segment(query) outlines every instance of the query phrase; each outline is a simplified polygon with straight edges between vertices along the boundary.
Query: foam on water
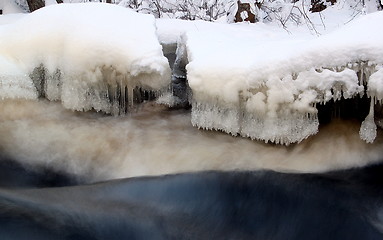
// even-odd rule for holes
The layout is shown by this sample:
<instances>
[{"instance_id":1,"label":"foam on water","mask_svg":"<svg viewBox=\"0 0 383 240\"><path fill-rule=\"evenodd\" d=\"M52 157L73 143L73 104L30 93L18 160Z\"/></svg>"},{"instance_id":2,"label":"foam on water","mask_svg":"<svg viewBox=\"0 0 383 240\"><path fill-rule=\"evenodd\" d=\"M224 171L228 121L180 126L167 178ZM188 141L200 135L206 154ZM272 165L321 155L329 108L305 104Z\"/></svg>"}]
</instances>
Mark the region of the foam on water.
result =
<instances>
[{"instance_id":1,"label":"foam on water","mask_svg":"<svg viewBox=\"0 0 383 240\"><path fill-rule=\"evenodd\" d=\"M190 124L190 112L185 110L175 110L171 111L164 107L148 103L140 107L139 111L128 116L113 117L94 112L80 113L64 109L60 103L44 101L12 100L0 101L0 153L10 159L14 159L28 167L42 166L83 177L90 181L103 180L116 178L207 170L241 170L272 169L280 171L305 172L317 172L365 165L380 160L383 153L383 138L378 136L373 144L367 144L358 136L360 123L349 121L334 121L330 124L321 128L318 134L297 144L286 146L275 145L229 135L214 131L201 131Z\"/></svg>"}]
</instances>

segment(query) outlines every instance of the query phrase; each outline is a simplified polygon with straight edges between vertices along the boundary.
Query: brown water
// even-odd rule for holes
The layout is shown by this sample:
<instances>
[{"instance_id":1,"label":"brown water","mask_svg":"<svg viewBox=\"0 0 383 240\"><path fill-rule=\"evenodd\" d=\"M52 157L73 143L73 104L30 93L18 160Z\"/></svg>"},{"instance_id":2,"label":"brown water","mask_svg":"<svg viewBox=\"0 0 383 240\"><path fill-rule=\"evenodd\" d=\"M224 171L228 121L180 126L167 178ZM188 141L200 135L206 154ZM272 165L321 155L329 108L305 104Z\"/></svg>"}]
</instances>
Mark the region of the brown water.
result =
<instances>
[{"instance_id":1,"label":"brown water","mask_svg":"<svg viewBox=\"0 0 383 240\"><path fill-rule=\"evenodd\" d=\"M383 153L383 139L379 136L373 144L367 144L360 139L358 134L360 123L349 121L335 121L321 128L318 134L296 145L279 146L228 135L220 132L198 130L190 125L190 112L186 110L169 110L164 107L152 104L147 104L128 116L114 117L106 116L99 113L82 113L65 110L60 103L44 101L2 100L0 104L0 151L5 156L18 161L30 167L42 166L84 177L92 181L147 175L154 175L205 170L245 170L268 169L291 172L316 172L360 166L379 161Z\"/></svg>"}]
</instances>

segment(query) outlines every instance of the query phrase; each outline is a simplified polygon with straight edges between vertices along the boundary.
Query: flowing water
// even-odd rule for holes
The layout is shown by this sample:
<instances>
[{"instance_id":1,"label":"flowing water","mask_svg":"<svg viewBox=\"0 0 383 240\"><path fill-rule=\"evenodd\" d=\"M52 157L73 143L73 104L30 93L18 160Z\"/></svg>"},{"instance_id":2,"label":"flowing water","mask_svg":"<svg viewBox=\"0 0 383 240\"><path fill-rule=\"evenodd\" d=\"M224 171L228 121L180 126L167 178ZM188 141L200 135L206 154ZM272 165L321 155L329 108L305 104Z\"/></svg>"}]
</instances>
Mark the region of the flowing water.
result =
<instances>
[{"instance_id":1,"label":"flowing water","mask_svg":"<svg viewBox=\"0 0 383 240\"><path fill-rule=\"evenodd\" d=\"M360 120L334 120L322 126L318 134L309 138L298 144L280 146L228 135L220 132L199 130L190 125L190 110L182 109L171 110L163 106L149 103L138 106L135 111L125 116L112 117L96 112L75 112L64 109L59 102L15 100L2 100L0 107L0 239L208 239L378 239L383 239L383 187L381 158L383 151L383 139L380 133L373 144L365 143L359 136Z\"/></svg>"},{"instance_id":2,"label":"flowing water","mask_svg":"<svg viewBox=\"0 0 383 240\"><path fill-rule=\"evenodd\" d=\"M351 121L333 121L321 128L318 134L300 143L286 147L227 135L219 132L199 130L191 126L189 110L169 110L165 107L149 103L142 106L136 112L126 116L112 117L97 113L82 113L66 110L58 103L43 101L12 101L0 101L0 149L4 157L15 160L30 167L38 166L50 168L91 181L98 181L119 178L210 170L246 170L269 169L286 172L319 172L361 166L380 160L383 152L383 139L379 138L372 144L367 144L360 139L358 134L360 123Z\"/></svg>"}]
</instances>

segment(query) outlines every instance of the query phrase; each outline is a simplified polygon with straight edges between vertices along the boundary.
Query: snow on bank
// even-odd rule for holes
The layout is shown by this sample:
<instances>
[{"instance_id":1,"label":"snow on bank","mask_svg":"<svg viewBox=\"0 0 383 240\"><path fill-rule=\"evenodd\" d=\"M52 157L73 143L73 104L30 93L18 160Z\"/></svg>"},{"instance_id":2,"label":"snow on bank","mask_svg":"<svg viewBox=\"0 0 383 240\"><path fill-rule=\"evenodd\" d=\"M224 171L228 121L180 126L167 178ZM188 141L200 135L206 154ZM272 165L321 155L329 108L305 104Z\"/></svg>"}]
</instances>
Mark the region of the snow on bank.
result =
<instances>
[{"instance_id":1,"label":"snow on bank","mask_svg":"<svg viewBox=\"0 0 383 240\"><path fill-rule=\"evenodd\" d=\"M21 13L24 11L14 2L16 1L8 0L3 0L1 1L0 2L0 10L2 10L2 14L10 14Z\"/></svg>"},{"instance_id":2,"label":"snow on bank","mask_svg":"<svg viewBox=\"0 0 383 240\"><path fill-rule=\"evenodd\" d=\"M13 23L21 19L22 17L27 16L27 14L21 13L14 13L16 14L12 14L0 15L0 25L3 25Z\"/></svg>"},{"instance_id":3,"label":"snow on bank","mask_svg":"<svg viewBox=\"0 0 383 240\"><path fill-rule=\"evenodd\" d=\"M268 37L273 34L261 30L257 32L228 28L224 30L211 28L207 31L189 31L182 37L179 48L184 50L177 58L182 59L187 58L187 79L193 93L192 106L192 124L201 128L222 130L233 135L238 134L255 139L285 144L299 142L318 131L317 103L325 103L331 99L336 100L353 97L364 92L363 84L367 84L370 95L378 100L382 100L381 90L382 86L381 70L377 71L383 64L383 35L380 24L383 20L383 12L377 12L357 19L339 30L316 38L299 38L280 35L276 38ZM367 121L371 124L362 124L361 137L368 142L373 141L376 128L374 121ZM369 84L370 75L373 81Z\"/></svg>"},{"instance_id":4,"label":"snow on bank","mask_svg":"<svg viewBox=\"0 0 383 240\"><path fill-rule=\"evenodd\" d=\"M93 109L115 114L123 113L135 102L139 101L142 90L159 90L168 86L170 79L169 64L163 55L171 48L177 53L173 78L187 79L192 92L192 124L201 128L222 130L232 134L284 144L299 142L318 131L318 121L316 104L356 96L365 92L364 85L368 88L367 93L378 101L382 100L383 94L381 65L383 57L381 43L383 39L378 23L382 21L382 13L370 14L351 23L342 29L318 38L314 36L300 33L291 34L271 24L227 24L198 21L156 20L151 16L138 14L117 6L106 4L61 4L44 8L26 16L13 23L0 26L0 85L13 90L0 92L0 98L35 98L43 96L51 100L61 100L65 107L77 110ZM360 137L368 142L372 142L376 134L372 103L372 110L361 127ZM164 48L162 52L160 42Z\"/></svg>"},{"instance_id":5,"label":"snow on bank","mask_svg":"<svg viewBox=\"0 0 383 240\"><path fill-rule=\"evenodd\" d=\"M155 20L153 16L140 14L121 7L109 4L88 4L62 4L49 6L34 12L12 24L3 25L0 29L0 56L6 60L0 63L10 64L25 76L23 81L33 82L37 89L38 94L44 96L50 100L61 100L65 107L76 110L89 110L93 108L98 111L117 114L127 108L124 104L132 105L138 88L146 90L160 90L167 87L170 81L170 68L167 60L163 55L156 33Z\"/></svg>"}]
</instances>

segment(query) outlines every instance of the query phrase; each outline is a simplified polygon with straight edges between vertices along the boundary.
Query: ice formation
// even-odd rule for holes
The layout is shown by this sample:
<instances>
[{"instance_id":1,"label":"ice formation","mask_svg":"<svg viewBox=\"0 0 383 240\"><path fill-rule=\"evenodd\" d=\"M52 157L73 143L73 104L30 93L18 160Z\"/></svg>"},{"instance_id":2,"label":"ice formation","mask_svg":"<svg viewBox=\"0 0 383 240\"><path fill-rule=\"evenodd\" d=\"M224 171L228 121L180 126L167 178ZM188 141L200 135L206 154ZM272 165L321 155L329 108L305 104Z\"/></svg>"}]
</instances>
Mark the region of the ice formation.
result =
<instances>
[{"instance_id":1,"label":"ice formation","mask_svg":"<svg viewBox=\"0 0 383 240\"><path fill-rule=\"evenodd\" d=\"M20 18L12 23L4 20L0 28L0 98L20 98L33 99L44 97L50 100L60 100L66 108L83 111L93 109L117 115L127 112L135 103L157 97L162 90L167 88L171 79L176 99L166 94L158 101L171 105L189 101L192 106L192 124L200 128L221 130L228 133L287 145L291 143L299 142L317 132L319 124L316 105L366 94L371 98L370 112L360 128L360 137L367 142L373 142L377 134L374 111L375 105L383 100L383 32L379 31L383 16L382 12L365 15L338 30L319 37L299 33L290 35L282 29L264 25L207 23L202 21L156 20L151 16L139 14L124 8L108 4L61 4L44 8ZM169 75L174 61L173 76Z\"/></svg>"},{"instance_id":2,"label":"ice formation","mask_svg":"<svg viewBox=\"0 0 383 240\"><path fill-rule=\"evenodd\" d=\"M135 103L156 95L163 89L168 87L170 80L170 68L167 60L163 55L157 36L154 16L139 14L128 9L109 4L62 4L46 7L27 15L14 23L1 26L0 31L0 70L7 69L9 64L16 71L0 72L1 85L12 88L20 87L24 90L31 91L27 94L17 93L28 98L40 96L52 100L60 100L66 108L82 111L93 109L114 114L123 114ZM31 85L36 87L35 93L30 89ZM1 97L13 97L2 93Z\"/></svg>"},{"instance_id":3,"label":"ice formation","mask_svg":"<svg viewBox=\"0 0 383 240\"><path fill-rule=\"evenodd\" d=\"M35 88L29 78L14 64L13 64L4 58L0 56L0 99L4 99L9 98L13 99L17 98L28 99L37 99L37 93Z\"/></svg>"},{"instance_id":4,"label":"ice formation","mask_svg":"<svg viewBox=\"0 0 383 240\"><path fill-rule=\"evenodd\" d=\"M336 31L317 38L278 37L270 40L274 33L264 33L263 38L256 33L252 35L249 31L233 30L228 28L226 32L212 30L206 31L194 31L185 33L179 42L178 55L175 66L175 73L183 73L178 69L186 65L186 76L192 92L192 124L200 128L221 130L228 133L287 145L291 143L299 142L316 133L319 125L316 104L324 104L331 100L335 101L354 97L365 94L372 98L371 109L360 129L360 137L367 142L372 142L376 136L376 127L374 119L374 104L376 100L381 101L383 96L383 46L383 33L380 24L383 20L383 12L377 12L360 18Z\"/></svg>"}]
</instances>

